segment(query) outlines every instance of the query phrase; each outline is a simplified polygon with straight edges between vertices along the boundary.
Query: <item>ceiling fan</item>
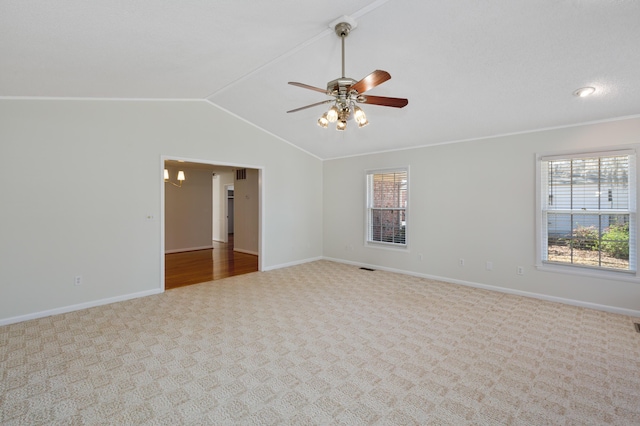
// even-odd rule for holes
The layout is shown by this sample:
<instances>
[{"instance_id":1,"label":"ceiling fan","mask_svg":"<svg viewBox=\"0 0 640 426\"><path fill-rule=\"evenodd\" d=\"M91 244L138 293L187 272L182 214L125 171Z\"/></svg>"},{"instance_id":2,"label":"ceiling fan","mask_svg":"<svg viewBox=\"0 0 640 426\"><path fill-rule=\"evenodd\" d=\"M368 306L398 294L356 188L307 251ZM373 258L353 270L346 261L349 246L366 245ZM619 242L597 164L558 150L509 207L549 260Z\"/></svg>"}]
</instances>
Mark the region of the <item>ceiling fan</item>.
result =
<instances>
[{"instance_id":1,"label":"ceiling fan","mask_svg":"<svg viewBox=\"0 0 640 426\"><path fill-rule=\"evenodd\" d=\"M354 118L360 128L367 125L368 121L364 112L356 103L402 108L408 104L408 99L400 98L365 95L366 92L392 78L388 72L377 69L359 81L345 77L345 39L353 27L349 22L338 22L335 27L335 31L342 43L342 77L328 82L326 89L320 88L297 82L289 82L288 84L326 94L332 98L330 99L287 111L288 114L323 104L333 103L333 106L318 119L318 126L327 128L329 122L337 122L336 129L342 131L346 129L348 119Z\"/></svg>"}]
</instances>

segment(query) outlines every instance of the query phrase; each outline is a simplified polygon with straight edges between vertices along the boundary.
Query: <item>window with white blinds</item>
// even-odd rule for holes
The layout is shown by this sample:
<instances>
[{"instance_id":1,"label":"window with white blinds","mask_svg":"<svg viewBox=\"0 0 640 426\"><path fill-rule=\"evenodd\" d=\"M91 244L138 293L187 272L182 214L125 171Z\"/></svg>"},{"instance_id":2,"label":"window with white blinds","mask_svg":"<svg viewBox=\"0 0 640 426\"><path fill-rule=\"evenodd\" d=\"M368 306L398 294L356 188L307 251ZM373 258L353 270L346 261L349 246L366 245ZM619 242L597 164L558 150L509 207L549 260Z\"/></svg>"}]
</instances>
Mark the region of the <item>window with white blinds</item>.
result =
<instances>
[{"instance_id":1,"label":"window with white blinds","mask_svg":"<svg viewBox=\"0 0 640 426\"><path fill-rule=\"evenodd\" d=\"M631 151L613 151L608 152L559 156L540 157L539 161L540 215L539 227L540 249L539 258L541 263L567 265L613 271L636 272L636 180L635 153Z\"/></svg>"},{"instance_id":2,"label":"window with white blinds","mask_svg":"<svg viewBox=\"0 0 640 426\"><path fill-rule=\"evenodd\" d=\"M406 233L407 225L408 179L408 167L399 169L371 171L367 171L367 217L366 242L394 246L406 247L407 243Z\"/></svg>"}]
</instances>

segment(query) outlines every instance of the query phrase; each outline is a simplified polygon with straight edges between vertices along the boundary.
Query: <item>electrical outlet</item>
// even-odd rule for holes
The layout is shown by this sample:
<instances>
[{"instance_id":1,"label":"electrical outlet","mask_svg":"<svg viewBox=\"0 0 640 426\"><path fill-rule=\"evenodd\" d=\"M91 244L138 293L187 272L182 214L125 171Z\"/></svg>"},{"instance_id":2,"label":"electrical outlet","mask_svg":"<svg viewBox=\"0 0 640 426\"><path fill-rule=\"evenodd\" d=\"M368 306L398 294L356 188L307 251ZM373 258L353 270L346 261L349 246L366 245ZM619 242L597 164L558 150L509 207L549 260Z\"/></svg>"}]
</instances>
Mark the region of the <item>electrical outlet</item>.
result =
<instances>
[{"instance_id":1,"label":"electrical outlet","mask_svg":"<svg viewBox=\"0 0 640 426\"><path fill-rule=\"evenodd\" d=\"M79 275L74 277L74 285L77 286L82 285L82 276Z\"/></svg>"},{"instance_id":2,"label":"electrical outlet","mask_svg":"<svg viewBox=\"0 0 640 426\"><path fill-rule=\"evenodd\" d=\"M418 253L418 258L421 262L423 259L423 254L421 253L419 255Z\"/></svg>"},{"instance_id":3,"label":"electrical outlet","mask_svg":"<svg viewBox=\"0 0 640 426\"><path fill-rule=\"evenodd\" d=\"M485 267L487 271L492 271L493 269L493 265L491 261L487 261Z\"/></svg>"},{"instance_id":4,"label":"electrical outlet","mask_svg":"<svg viewBox=\"0 0 640 426\"><path fill-rule=\"evenodd\" d=\"M465 265L465 260L462 258L460 258L459 261L459 265L460 267L464 267Z\"/></svg>"},{"instance_id":5,"label":"electrical outlet","mask_svg":"<svg viewBox=\"0 0 640 426\"><path fill-rule=\"evenodd\" d=\"M517 274L520 275L524 275L524 268L521 266L517 266Z\"/></svg>"}]
</instances>

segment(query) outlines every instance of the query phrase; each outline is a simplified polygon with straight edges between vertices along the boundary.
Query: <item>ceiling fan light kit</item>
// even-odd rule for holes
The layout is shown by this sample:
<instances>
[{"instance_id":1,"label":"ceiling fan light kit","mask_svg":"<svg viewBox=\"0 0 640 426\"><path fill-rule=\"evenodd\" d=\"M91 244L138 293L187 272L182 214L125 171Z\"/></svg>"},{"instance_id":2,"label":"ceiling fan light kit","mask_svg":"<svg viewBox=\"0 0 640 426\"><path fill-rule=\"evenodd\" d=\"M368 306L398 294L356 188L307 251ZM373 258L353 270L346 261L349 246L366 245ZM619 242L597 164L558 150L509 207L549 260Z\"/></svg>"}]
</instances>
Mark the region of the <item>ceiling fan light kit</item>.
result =
<instances>
[{"instance_id":1,"label":"ceiling fan light kit","mask_svg":"<svg viewBox=\"0 0 640 426\"><path fill-rule=\"evenodd\" d=\"M336 22L334 27L336 35L341 38L342 48L342 77L328 82L326 90L296 82L288 82L292 85L326 94L333 98L328 100L319 102L291 110L287 114L323 104L333 103L330 109L323 114L317 121L318 127L327 128L329 123L337 122L335 130L344 131L347 126L347 121L353 118L360 128L370 124L365 113L356 103L402 108L408 104L408 100L404 98L395 98L378 96L362 95L367 91L390 79L390 73L378 69L359 81L345 77L345 39L355 26L355 21L348 17L344 16Z\"/></svg>"}]
</instances>

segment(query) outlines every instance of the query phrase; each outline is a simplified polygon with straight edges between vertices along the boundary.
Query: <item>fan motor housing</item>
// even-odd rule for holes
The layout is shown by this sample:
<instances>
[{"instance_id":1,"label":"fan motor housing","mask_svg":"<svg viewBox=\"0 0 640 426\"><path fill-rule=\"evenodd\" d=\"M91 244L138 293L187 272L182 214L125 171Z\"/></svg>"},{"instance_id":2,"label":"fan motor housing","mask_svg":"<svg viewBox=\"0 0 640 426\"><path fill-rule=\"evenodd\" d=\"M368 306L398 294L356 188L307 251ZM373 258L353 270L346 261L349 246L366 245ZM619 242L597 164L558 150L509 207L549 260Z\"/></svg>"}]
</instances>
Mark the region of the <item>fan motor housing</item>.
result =
<instances>
[{"instance_id":1,"label":"fan motor housing","mask_svg":"<svg viewBox=\"0 0 640 426\"><path fill-rule=\"evenodd\" d=\"M341 94L348 95L348 88L355 84L356 80L349 78L338 78L327 83L327 92L330 92L332 94Z\"/></svg>"}]
</instances>

